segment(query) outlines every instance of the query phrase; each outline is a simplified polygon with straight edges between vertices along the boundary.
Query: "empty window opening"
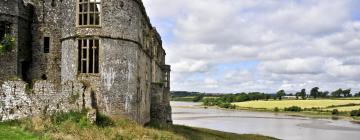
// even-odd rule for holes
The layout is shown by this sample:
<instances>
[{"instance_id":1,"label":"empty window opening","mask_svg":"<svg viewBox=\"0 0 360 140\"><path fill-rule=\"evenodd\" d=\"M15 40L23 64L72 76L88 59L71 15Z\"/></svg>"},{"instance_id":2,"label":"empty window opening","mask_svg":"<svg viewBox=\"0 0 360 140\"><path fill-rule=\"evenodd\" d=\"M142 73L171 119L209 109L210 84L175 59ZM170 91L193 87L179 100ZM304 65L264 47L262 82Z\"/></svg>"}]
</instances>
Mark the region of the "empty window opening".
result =
<instances>
[{"instance_id":1,"label":"empty window opening","mask_svg":"<svg viewBox=\"0 0 360 140\"><path fill-rule=\"evenodd\" d=\"M5 35L6 34L10 34L10 24L9 23L0 21L0 41L2 41Z\"/></svg>"},{"instance_id":2,"label":"empty window opening","mask_svg":"<svg viewBox=\"0 0 360 140\"><path fill-rule=\"evenodd\" d=\"M79 0L78 11L78 25L82 26L91 25L100 25L101 7L101 0Z\"/></svg>"},{"instance_id":3,"label":"empty window opening","mask_svg":"<svg viewBox=\"0 0 360 140\"><path fill-rule=\"evenodd\" d=\"M81 73L99 73L99 40L97 39L81 39L79 40L78 41L78 71Z\"/></svg>"},{"instance_id":4,"label":"empty window opening","mask_svg":"<svg viewBox=\"0 0 360 140\"><path fill-rule=\"evenodd\" d=\"M30 63L27 61L22 61L21 64L21 68L22 80L27 81L25 82L30 82L30 80L28 76L28 72L30 68Z\"/></svg>"},{"instance_id":5,"label":"empty window opening","mask_svg":"<svg viewBox=\"0 0 360 140\"><path fill-rule=\"evenodd\" d=\"M42 80L47 80L47 78L46 74L43 74L41 77Z\"/></svg>"},{"instance_id":6,"label":"empty window opening","mask_svg":"<svg viewBox=\"0 0 360 140\"><path fill-rule=\"evenodd\" d=\"M44 37L44 53L49 53L50 51L50 37Z\"/></svg>"},{"instance_id":7,"label":"empty window opening","mask_svg":"<svg viewBox=\"0 0 360 140\"><path fill-rule=\"evenodd\" d=\"M53 7L57 6L56 5L56 0L52 0L51 5Z\"/></svg>"}]
</instances>

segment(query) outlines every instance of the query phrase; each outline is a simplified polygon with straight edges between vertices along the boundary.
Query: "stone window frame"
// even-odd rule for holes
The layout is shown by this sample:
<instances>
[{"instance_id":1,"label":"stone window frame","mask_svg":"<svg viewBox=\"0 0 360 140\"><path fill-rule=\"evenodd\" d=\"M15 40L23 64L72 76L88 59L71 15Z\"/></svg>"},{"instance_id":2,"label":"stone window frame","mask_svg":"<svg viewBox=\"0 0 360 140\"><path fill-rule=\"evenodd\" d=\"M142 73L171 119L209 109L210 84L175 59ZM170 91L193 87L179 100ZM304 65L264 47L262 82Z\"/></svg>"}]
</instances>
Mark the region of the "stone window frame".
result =
<instances>
[{"instance_id":1,"label":"stone window frame","mask_svg":"<svg viewBox=\"0 0 360 140\"><path fill-rule=\"evenodd\" d=\"M90 37L86 38L80 38L76 39L78 54L78 73L81 74L99 74L100 72L100 52L101 42L100 38L94 37ZM90 49L91 40L93 45ZM86 56L85 58L84 51L85 49L86 51ZM84 60L86 64L84 67ZM91 51L92 53L92 55L90 55ZM92 62L89 61L93 60L92 61ZM85 45L86 43L86 47Z\"/></svg>"},{"instance_id":2,"label":"stone window frame","mask_svg":"<svg viewBox=\"0 0 360 140\"><path fill-rule=\"evenodd\" d=\"M102 24L103 10L103 0L76 0L76 25L77 27L94 28L100 28ZM87 6L87 12L80 12L80 4L86 4ZM87 22L86 26L83 22L84 18L81 19L82 24L80 24L80 15L84 15L85 13L87 16ZM99 12L95 12L95 8L97 4L100 4L100 8ZM90 24L90 14L93 14L94 17L92 18L94 19L93 24ZM99 16L99 24L95 24L96 20L95 17L97 13ZM94 11L92 11L91 13L90 8L91 3L95 3L94 6ZM95 2L90 2L93 1Z\"/></svg>"}]
</instances>

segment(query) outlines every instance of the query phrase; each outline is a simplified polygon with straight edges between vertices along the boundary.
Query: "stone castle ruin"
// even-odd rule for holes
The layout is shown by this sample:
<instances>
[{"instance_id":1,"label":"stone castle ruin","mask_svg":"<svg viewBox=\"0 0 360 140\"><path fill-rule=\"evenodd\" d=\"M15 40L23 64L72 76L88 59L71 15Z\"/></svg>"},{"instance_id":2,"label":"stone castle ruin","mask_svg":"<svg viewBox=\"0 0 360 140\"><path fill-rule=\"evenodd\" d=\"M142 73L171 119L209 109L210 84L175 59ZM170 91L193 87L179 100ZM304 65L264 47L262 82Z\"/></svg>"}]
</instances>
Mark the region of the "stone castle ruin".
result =
<instances>
[{"instance_id":1,"label":"stone castle ruin","mask_svg":"<svg viewBox=\"0 0 360 140\"><path fill-rule=\"evenodd\" d=\"M19 119L26 117L45 115L51 114L55 112L88 109L94 110L112 117L126 117L141 124L145 124L153 120L165 122L171 122L171 108L169 103L170 85L170 66L165 64L165 52L162 46L162 39L156 30L151 24L141 0L0 0L0 41L5 39L5 34L14 37L15 41L12 49L0 55L0 121Z\"/></svg>"}]
</instances>

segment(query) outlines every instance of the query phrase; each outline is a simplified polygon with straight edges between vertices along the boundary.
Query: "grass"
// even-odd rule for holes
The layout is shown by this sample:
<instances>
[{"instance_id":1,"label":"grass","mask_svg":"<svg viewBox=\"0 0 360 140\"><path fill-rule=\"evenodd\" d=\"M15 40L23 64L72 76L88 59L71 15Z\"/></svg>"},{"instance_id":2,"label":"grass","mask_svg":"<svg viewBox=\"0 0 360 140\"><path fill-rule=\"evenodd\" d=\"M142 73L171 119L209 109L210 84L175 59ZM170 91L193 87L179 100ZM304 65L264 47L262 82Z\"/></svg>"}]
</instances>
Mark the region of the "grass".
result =
<instances>
[{"instance_id":1,"label":"grass","mask_svg":"<svg viewBox=\"0 0 360 140\"><path fill-rule=\"evenodd\" d=\"M330 109L330 106L335 106L344 105L353 103L356 104L360 104L360 100L337 100L325 99L323 100L293 100L273 101L253 101L243 102L233 103L236 105L241 108L250 108L261 109L272 110L276 108L277 107L280 109L282 109L293 106L298 106L302 108L315 108L326 109ZM351 107L338 107L339 111L349 111L347 110ZM333 107L333 108L331 110L335 108Z\"/></svg>"},{"instance_id":2,"label":"grass","mask_svg":"<svg viewBox=\"0 0 360 140\"><path fill-rule=\"evenodd\" d=\"M36 135L29 132L25 131L22 129L18 127L11 126L10 124L6 124L2 123L1 125L0 123L0 139L3 140L36 140L41 139L40 137L36 136Z\"/></svg>"},{"instance_id":3,"label":"grass","mask_svg":"<svg viewBox=\"0 0 360 140\"><path fill-rule=\"evenodd\" d=\"M157 140L212 140L240 139L245 140L272 140L273 138L264 136L247 134L242 135L217 131L206 129L174 125L165 125L153 124L148 127L144 127L126 119L118 119L115 121L111 120L105 116L101 116L102 119L95 124L90 124L86 119L85 113L79 112L71 112L69 113L61 113L50 117L27 119L17 121L0 123L0 139L19 140L46 140L50 139L73 140L148 140L152 139Z\"/></svg>"}]
</instances>

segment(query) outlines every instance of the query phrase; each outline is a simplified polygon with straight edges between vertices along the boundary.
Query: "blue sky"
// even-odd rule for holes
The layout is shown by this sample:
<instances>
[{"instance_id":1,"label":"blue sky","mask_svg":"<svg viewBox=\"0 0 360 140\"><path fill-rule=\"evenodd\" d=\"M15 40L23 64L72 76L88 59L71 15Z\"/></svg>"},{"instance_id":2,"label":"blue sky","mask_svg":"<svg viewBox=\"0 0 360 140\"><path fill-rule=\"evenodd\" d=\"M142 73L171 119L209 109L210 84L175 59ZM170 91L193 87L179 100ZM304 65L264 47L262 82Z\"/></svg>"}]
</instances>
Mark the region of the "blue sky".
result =
<instances>
[{"instance_id":1,"label":"blue sky","mask_svg":"<svg viewBox=\"0 0 360 140\"><path fill-rule=\"evenodd\" d=\"M149 16L153 24L161 34L167 54L167 63L172 65L171 90L181 90L207 92L218 92L229 93L257 91L272 93L284 88L287 92L295 92L305 88L309 89L316 86L323 90L333 91L337 88L352 88L354 93L360 91L360 10L360 1L355 0L304 0L180 0L143 0Z\"/></svg>"}]
</instances>

